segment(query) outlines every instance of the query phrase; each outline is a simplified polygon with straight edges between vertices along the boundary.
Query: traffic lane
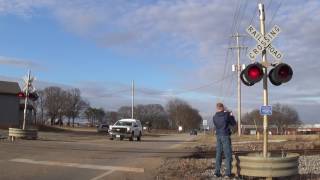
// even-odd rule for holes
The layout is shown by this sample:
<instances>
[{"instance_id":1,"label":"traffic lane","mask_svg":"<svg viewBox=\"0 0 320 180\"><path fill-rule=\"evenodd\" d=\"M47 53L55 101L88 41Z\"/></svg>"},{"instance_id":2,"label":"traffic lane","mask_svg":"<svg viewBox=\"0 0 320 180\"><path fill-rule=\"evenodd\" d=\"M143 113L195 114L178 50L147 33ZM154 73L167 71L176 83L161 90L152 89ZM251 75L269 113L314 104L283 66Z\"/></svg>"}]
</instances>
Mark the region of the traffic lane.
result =
<instances>
[{"instance_id":1,"label":"traffic lane","mask_svg":"<svg viewBox=\"0 0 320 180\"><path fill-rule=\"evenodd\" d=\"M12 162L8 161L0 161L0 179L17 180L35 180L33 179L50 180L64 179L73 180L90 180L96 177L102 173L102 171L96 170L86 170L75 168L69 167L69 168L57 166L44 166L28 164Z\"/></svg>"},{"instance_id":2,"label":"traffic lane","mask_svg":"<svg viewBox=\"0 0 320 180\"><path fill-rule=\"evenodd\" d=\"M155 154L160 154L167 155L180 153L185 151L180 149L175 149L181 144L192 143L191 136L183 135L169 135L171 136L155 137L149 137L145 138L142 142L130 141L124 140L126 141L111 141L106 138L97 140L87 141L78 141L74 142L64 141L17 141L13 143L8 143L10 142L0 144L2 150L13 151L19 151L17 152L25 151L26 153L35 151L39 151L41 153L57 153L61 152L66 153L71 153L72 156L73 153L85 151L88 155L92 154L98 156L99 154L103 155L107 155L109 154L114 155L119 154L123 157L132 153L140 157L145 157L152 156Z\"/></svg>"},{"instance_id":3,"label":"traffic lane","mask_svg":"<svg viewBox=\"0 0 320 180\"><path fill-rule=\"evenodd\" d=\"M117 177L117 179L125 178L134 179L149 179L153 177L154 171L161 163L163 157L173 156L172 157L185 155L185 154L190 152L184 152L171 148L175 145L188 142L190 136L180 135L172 135L159 138L146 138L146 141L139 142L123 141L111 141L106 139L89 141L66 142L58 141L25 141L23 140L12 143L7 142L0 143L0 158L9 161L13 159L25 159L35 161L46 161L64 163L70 163L89 164L105 166L106 165L115 166L136 167L145 169L145 173L135 173L116 171L112 173L108 174L108 176ZM39 164L40 167L50 169L53 167L41 167L46 165ZM36 165L27 166L32 169ZM2 161L0 167L5 166ZM50 172L47 176L51 177Z\"/></svg>"}]
</instances>

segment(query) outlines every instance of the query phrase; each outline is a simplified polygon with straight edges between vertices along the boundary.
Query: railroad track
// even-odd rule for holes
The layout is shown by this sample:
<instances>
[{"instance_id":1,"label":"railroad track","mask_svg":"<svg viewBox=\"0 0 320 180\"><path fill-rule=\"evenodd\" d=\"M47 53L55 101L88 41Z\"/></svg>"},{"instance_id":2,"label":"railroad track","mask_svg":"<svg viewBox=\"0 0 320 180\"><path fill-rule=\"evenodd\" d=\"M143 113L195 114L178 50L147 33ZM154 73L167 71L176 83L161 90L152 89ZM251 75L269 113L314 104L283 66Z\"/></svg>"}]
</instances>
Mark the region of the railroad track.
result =
<instances>
[{"instance_id":1,"label":"railroad track","mask_svg":"<svg viewBox=\"0 0 320 180\"><path fill-rule=\"evenodd\" d=\"M320 148L315 148L317 149L298 149L280 150L272 150L268 152L275 153L297 153L301 155L301 156L310 155L315 155L319 154L320 156ZM214 151L198 151L193 154L192 157L197 158L206 158L215 157L215 153L217 153L213 150ZM250 150L246 151L233 151L233 154L244 154L256 152L263 152L261 151L255 151Z\"/></svg>"}]
</instances>

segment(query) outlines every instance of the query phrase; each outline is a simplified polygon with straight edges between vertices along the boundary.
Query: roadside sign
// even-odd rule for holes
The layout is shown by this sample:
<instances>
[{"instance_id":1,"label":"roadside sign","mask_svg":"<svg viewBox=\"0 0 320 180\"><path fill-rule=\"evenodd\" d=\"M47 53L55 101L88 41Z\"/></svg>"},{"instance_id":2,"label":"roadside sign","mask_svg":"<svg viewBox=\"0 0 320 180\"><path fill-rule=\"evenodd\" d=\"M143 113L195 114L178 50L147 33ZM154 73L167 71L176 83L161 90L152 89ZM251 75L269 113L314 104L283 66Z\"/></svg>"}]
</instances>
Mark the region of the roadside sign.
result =
<instances>
[{"instance_id":1,"label":"roadside sign","mask_svg":"<svg viewBox=\"0 0 320 180\"><path fill-rule=\"evenodd\" d=\"M203 120L203 126L207 126L207 120Z\"/></svg>"},{"instance_id":2,"label":"roadside sign","mask_svg":"<svg viewBox=\"0 0 320 180\"><path fill-rule=\"evenodd\" d=\"M272 115L272 106L270 105L266 105L268 106L260 106L260 115Z\"/></svg>"},{"instance_id":3,"label":"roadside sign","mask_svg":"<svg viewBox=\"0 0 320 180\"><path fill-rule=\"evenodd\" d=\"M281 60L283 56L283 55L281 52L271 45L271 43L278 35L281 31L280 27L276 25L271 29L271 31L264 36L259 32L251 25L246 29L246 30L249 35L254 38L257 42L256 46L249 51L248 56L251 60L255 60L258 54L259 55L264 50L266 49L276 60Z\"/></svg>"}]
</instances>

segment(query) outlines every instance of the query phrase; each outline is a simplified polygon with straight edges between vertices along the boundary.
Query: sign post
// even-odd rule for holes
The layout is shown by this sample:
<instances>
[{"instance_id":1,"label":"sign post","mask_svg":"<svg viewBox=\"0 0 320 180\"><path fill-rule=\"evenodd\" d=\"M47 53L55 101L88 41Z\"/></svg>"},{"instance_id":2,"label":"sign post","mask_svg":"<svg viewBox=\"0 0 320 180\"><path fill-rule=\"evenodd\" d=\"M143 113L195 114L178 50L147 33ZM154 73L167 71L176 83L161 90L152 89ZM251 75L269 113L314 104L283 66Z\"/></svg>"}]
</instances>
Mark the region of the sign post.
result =
<instances>
[{"instance_id":1,"label":"sign post","mask_svg":"<svg viewBox=\"0 0 320 180\"><path fill-rule=\"evenodd\" d=\"M28 75L23 77L24 82L25 84L23 88L23 91L25 95L24 110L23 118L23 122L22 129L25 130L26 124L27 113L29 97L30 93L34 93L36 90L32 84L35 79L35 78L31 76L31 70L29 70L28 73ZM32 98L31 99L32 101Z\"/></svg>"},{"instance_id":2,"label":"sign post","mask_svg":"<svg viewBox=\"0 0 320 180\"><path fill-rule=\"evenodd\" d=\"M207 124L208 126L207 120L203 120L203 130L205 135L205 131L207 127Z\"/></svg>"},{"instance_id":3,"label":"sign post","mask_svg":"<svg viewBox=\"0 0 320 180\"><path fill-rule=\"evenodd\" d=\"M273 56L275 60L280 61L283 57L283 53L270 44L278 35L281 31L280 27L276 25L272 28L270 32L266 34L265 31L265 16L264 5L260 2L258 6L259 10L260 28L260 33L251 25L246 29L247 33L255 39L257 43L255 47L249 51L248 56L253 62L259 54L262 54L262 58L261 63L263 66L263 105L260 109L260 114L263 115L263 157L267 159L268 153L268 115L272 115L272 106L268 106L268 68L269 64L266 57L267 52Z\"/></svg>"}]
</instances>

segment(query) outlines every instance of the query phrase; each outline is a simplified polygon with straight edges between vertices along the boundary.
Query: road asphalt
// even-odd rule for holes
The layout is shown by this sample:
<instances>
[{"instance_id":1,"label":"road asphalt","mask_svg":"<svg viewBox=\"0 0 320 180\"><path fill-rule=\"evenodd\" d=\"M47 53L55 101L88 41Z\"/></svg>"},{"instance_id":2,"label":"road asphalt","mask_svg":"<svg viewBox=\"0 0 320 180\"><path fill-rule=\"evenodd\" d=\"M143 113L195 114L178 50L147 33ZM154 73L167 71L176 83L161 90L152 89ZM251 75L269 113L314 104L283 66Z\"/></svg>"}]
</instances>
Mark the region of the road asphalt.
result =
<instances>
[{"instance_id":1,"label":"road asphalt","mask_svg":"<svg viewBox=\"0 0 320 180\"><path fill-rule=\"evenodd\" d=\"M155 179L157 170L165 158L186 156L192 153L190 149L181 148L195 141L195 137L187 134L176 134L153 136L144 136L141 142L124 140L115 140L111 141L108 137L102 134L88 133L77 133L59 132L55 133L39 132L39 140L19 140L12 142L5 140L0 140L0 179L7 180L57 180L92 180L115 179Z\"/></svg>"}]
</instances>

